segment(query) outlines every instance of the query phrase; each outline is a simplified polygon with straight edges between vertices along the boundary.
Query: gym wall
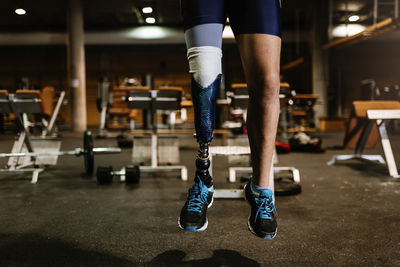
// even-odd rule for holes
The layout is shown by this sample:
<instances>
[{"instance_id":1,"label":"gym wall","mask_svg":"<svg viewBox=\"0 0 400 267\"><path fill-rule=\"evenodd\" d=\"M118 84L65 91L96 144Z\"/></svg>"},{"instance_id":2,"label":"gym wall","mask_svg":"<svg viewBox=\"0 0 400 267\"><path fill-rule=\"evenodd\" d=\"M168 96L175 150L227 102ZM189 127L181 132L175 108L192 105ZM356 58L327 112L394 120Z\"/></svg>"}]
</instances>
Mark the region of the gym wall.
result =
<instances>
[{"instance_id":1,"label":"gym wall","mask_svg":"<svg viewBox=\"0 0 400 267\"><path fill-rule=\"evenodd\" d=\"M190 95L190 77L187 72L186 53L184 45L177 45L173 46L86 46L87 96L88 126L97 126L99 122L99 116L96 106L99 76L110 76L115 83L127 76L141 78L143 73L153 73L155 87L165 84L178 85L184 88L186 95ZM394 42L373 42L369 41L349 47L333 50L329 53L330 63L330 104L337 106L341 104L343 115L348 115L352 101L360 97L360 80L372 78L376 80L378 87L399 83L397 60L400 56L400 51ZM39 88L50 85L58 89L63 89L67 88L66 46L30 46L12 47L4 46L0 51L0 87L11 91L17 89L17 80L20 76L29 78L30 85ZM226 84L237 82L245 82L239 56L235 45L225 45L223 58ZM283 72L284 79L291 84L292 88L302 93L311 92L311 64L306 60L304 64L291 70ZM67 125L69 122L69 107L65 107L61 114Z\"/></svg>"}]
</instances>

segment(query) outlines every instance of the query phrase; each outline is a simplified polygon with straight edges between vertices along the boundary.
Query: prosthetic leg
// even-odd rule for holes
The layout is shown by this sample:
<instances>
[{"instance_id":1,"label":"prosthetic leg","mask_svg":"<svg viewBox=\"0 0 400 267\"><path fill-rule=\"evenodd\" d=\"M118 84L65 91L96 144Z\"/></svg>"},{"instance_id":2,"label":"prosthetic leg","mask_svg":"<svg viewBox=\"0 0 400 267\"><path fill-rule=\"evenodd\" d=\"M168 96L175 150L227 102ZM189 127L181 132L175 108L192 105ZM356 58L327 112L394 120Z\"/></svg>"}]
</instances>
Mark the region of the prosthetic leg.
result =
<instances>
[{"instance_id":1,"label":"prosthetic leg","mask_svg":"<svg viewBox=\"0 0 400 267\"><path fill-rule=\"evenodd\" d=\"M210 162L209 147L213 134L215 118L215 106L217 94L219 90L221 81L221 75L218 75L216 79L207 87L203 87L196 82L194 78L192 80L192 97L195 114L195 118L196 138L199 145L198 155L196 161L196 168L195 181L193 185L189 190L188 198L181 212L178 222L179 227L187 231L196 232L204 231L208 225L208 221L206 215L207 209L212 206L213 198L213 185L212 178L209 172Z\"/></svg>"},{"instance_id":2,"label":"prosthetic leg","mask_svg":"<svg viewBox=\"0 0 400 267\"><path fill-rule=\"evenodd\" d=\"M221 83L221 75L218 75L214 82L206 88L202 87L192 78L192 96L195 115L196 138L199 145L198 155L196 161L196 177L202 180L207 187L212 187L212 178L209 172L210 163L209 154L209 146L211 142L214 129L215 117L215 107L216 99Z\"/></svg>"},{"instance_id":3,"label":"prosthetic leg","mask_svg":"<svg viewBox=\"0 0 400 267\"><path fill-rule=\"evenodd\" d=\"M196 163L196 172L193 186L189 190L188 197L186 202L181 211L178 224L181 228L187 231L198 232L204 231L208 225L208 221L206 215L207 209L212 206L214 192L212 178L209 171L210 163L209 147L213 135L215 118L216 100L221 84L222 65L221 61L222 53L221 49L223 24L215 23L207 24L197 25L185 31L185 37L188 49L187 54L189 65L189 71L192 76L191 90L195 116L196 139L199 144L199 148Z\"/></svg>"}]
</instances>

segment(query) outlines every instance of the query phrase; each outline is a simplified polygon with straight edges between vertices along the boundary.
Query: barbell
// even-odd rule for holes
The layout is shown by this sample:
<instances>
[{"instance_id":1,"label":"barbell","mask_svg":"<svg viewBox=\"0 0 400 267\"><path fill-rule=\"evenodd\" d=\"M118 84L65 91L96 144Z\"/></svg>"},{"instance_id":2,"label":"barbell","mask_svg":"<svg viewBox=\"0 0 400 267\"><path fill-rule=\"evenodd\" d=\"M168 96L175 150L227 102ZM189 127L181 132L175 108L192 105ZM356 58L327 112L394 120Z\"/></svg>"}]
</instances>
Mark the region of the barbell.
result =
<instances>
[{"instance_id":1,"label":"barbell","mask_svg":"<svg viewBox=\"0 0 400 267\"><path fill-rule=\"evenodd\" d=\"M94 154L109 154L120 153L121 149L117 147L103 147L97 148L93 146L93 139L91 131L85 131L83 138L83 148L75 148L74 150L64 151L39 152L29 152L7 153L0 153L0 158L13 157L30 157L53 156L67 156L74 155L78 157L83 155L84 161L84 167L87 175L92 175L94 168Z\"/></svg>"}]
</instances>

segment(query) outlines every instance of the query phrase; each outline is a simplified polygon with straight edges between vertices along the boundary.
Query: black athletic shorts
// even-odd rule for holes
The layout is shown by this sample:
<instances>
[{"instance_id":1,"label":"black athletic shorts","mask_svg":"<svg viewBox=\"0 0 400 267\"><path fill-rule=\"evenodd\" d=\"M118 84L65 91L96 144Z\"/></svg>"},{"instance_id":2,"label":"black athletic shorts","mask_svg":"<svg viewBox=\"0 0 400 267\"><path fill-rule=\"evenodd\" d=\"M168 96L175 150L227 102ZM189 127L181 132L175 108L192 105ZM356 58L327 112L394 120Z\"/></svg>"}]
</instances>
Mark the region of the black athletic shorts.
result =
<instances>
[{"instance_id":1,"label":"black athletic shorts","mask_svg":"<svg viewBox=\"0 0 400 267\"><path fill-rule=\"evenodd\" d=\"M275 35L281 37L281 15L280 11L281 7L281 0L181 0L181 6L185 30L197 25L211 23L218 23L225 24L227 16L229 18L229 22L235 35L249 33L262 33Z\"/></svg>"}]
</instances>

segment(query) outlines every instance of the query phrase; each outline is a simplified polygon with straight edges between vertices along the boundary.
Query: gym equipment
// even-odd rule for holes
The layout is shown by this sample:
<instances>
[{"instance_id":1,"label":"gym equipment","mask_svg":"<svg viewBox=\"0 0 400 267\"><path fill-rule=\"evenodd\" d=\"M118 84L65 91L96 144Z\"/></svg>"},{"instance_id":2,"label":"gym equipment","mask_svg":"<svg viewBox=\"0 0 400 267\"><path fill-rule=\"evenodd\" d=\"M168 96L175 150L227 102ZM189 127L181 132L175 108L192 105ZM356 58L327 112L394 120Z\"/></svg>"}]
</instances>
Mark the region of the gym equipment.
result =
<instances>
[{"instance_id":1,"label":"gym equipment","mask_svg":"<svg viewBox=\"0 0 400 267\"><path fill-rule=\"evenodd\" d=\"M149 91L137 90L130 90L128 99L129 105L131 109L142 109L150 111L152 128L151 135L151 166L140 166L140 172L147 172L168 171L181 170L181 179L185 181L187 180L187 170L186 166L175 165L165 166L159 166L157 157L158 153L158 142L157 131L156 110L175 110L180 109L181 95L181 91L169 90L163 89L165 90L153 90Z\"/></svg>"},{"instance_id":2,"label":"gym equipment","mask_svg":"<svg viewBox=\"0 0 400 267\"><path fill-rule=\"evenodd\" d=\"M119 171L113 171L113 170L112 166L98 166L96 175L98 184L102 185L107 184L111 184L113 180L113 176L120 176L120 182L125 182L127 185L132 184L138 184L140 181L140 170L138 166L130 165L124 167Z\"/></svg>"},{"instance_id":3,"label":"gym equipment","mask_svg":"<svg viewBox=\"0 0 400 267\"><path fill-rule=\"evenodd\" d=\"M180 160L179 149L179 138L171 133L167 135L158 135L157 140L157 159L158 163L166 165L170 165L179 164ZM151 146L151 135L142 135L136 136L136 134L133 138L132 161L133 164L142 165L147 165L151 164L152 155Z\"/></svg>"},{"instance_id":4,"label":"gym equipment","mask_svg":"<svg viewBox=\"0 0 400 267\"><path fill-rule=\"evenodd\" d=\"M300 194L302 190L302 188L300 184L292 181L294 180L290 178L286 178L278 177L280 178L275 178L274 183L274 191L276 196L286 196Z\"/></svg>"},{"instance_id":5,"label":"gym equipment","mask_svg":"<svg viewBox=\"0 0 400 267\"><path fill-rule=\"evenodd\" d=\"M293 182L293 178L291 177L280 177L278 178L274 178L274 194L277 196L284 196L295 195L301 193L302 189L301 185L297 182ZM244 183L248 182L250 178L241 177L240 181ZM275 166L274 171L276 171L276 167ZM249 170L250 174L251 170Z\"/></svg>"},{"instance_id":6,"label":"gym equipment","mask_svg":"<svg viewBox=\"0 0 400 267\"><path fill-rule=\"evenodd\" d=\"M226 92L227 101L226 102L229 106L229 116L232 121L225 121L222 126L223 128L238 129L242 129L245 124L247 116L247 109L249 97L248 93L247 84L236 84L231 84L231 91ZM218 100L218 104L222 103Z\"/></svg>"},{"instance_id":7,"label":"gym equipment","mask_svg":"<svg viewBox=\"0 0 400 267\"><path fill-rule=\"evenodd\" d=\"M275 192L276 195L287 195L296 194L301 192L300 179L300 175L299 170L293 167L280 167L272 166L271 170L270 179L270 189ZM209 150L210 154L210 175L212 175L212 162L213 156L219 156L223 155L227 156L236 155L250 155L250 147L246 146L211 146ZM215 189L214 198L244 198L244 193L242 189ZM229 167L229 182L232 183L236 182L237 173L243 173L252 174L252 167ZM275 178L275 173L279 173L287 171L291 173L291 178ZM277 156L274 152L274 161L273 165L277 163Z\"/></svg>"},{"instance_id":8,"label":"gym equipment","mask_svg":"<svg viewBox=\"0 0 400 267\"><path fill-rule=\"evenodd\" d=\"M37 115L41 116L45 115L43 112L41 92L34 90L19 90L14 94L9 94L7 90L2 90L0 93L0 109L9 114L14 113L15 119L16 129L18 133L18 138L14 143L11 153L32 152L35 147L35 152L50 151L59 151L62 142L56 140L53 132L56 119L65 95L64 91L61 93L56 106L52 114L47 114L47 116L51 115L50 122L44 130L42 130L42 134L34 140L31 139L29 127L33 124L27 120L29 115ZM20 169L32 165L56 165L57 158L51 157L39 157L35 158L25 157L10 157L8 161L8 170L13 170ZM24 171L32 171L34 178L42 170L36 168L32 169L24 169Z\"/></svg>"},{"instance_id":9,"label":"gym equipment","mask_svg":"<svg viewBox=\"0 0 400 267\"><path fill-rule=\"evenodd\" d=\"M106 124L107 116L107 112L110 107L111 107L112 101L112 94L110 94L110 83L109 83L107 78L106 77L99 79L99 86L97 102L97 109L99 110L100 114L100 120L98 138L106 138L107 136Z\"/></svg>"},{"instance_id":10,"label":"gym equipment","mask_svg":"<svg viewBox=\"0 0 400 267\"><path fill-rule=\"evenodd\" d=\"M394 85L392 86L386 86L382 88L377 88L376 93L377 96L376 97L377 100L400 100L400 86L398 85Z\"/></svg>"},{"instance_id":11,"label":"gym equipment","mask_svg":"<svg viewBox=\"0 0 400 267\"><path fill-rule=\"evenodd\" d=\"M37 183L39 173L45 169L36 166L45 165L56 165L58 156L72 155L79 156L84 156L84 164L86 173L90 176L93 172L94 164L94 154L100 154L121 153L121 148L95 148L93 145L93 139L90 131L85 131L83 139L83 148L78 148L68 151L59 151L61 145L60 141L54 138L50 138L46 135L53 133L55 120L60 109L65 93L62 92L56 106L49 124L45 130L46 136L41 136L36 140L32 139L28 130L28 126L25 122L24 117L28 114L41 114L42 110L41 104L42 102L38 91L18 90L16 94L10 94L6 91L0 92L0 109L5 112L10 113L14 113L16 118L17 129L19 133L18 139L16 140L10 153L0 153L0 158L9 158L6 170L1 168L0 173L32 172L32 178L31 183ZM37 168L25 168L32 165ZM33 141L38 143L35 147Z\"/></svg>"},{"instance_id":12,"label":"gym equipment","mask_svg":"<svg viewBox=\"0 0 400 267\"><path fill-rule=\"evenodd\" d=\"M314 114L313 106L314 106L319 97L318 95L310 94L294 94L288 101L288 109L289 119L293 124L290 128L305 127L312 129L315 129Z\"/></svg>"},{"instance_id":13,"label":"gym equipment","mask_svg":"<svg viewBox=\"0 0 400 267\"><path fill-rule=\"evenodd\" d=\"M99 132L96 138L119 138L119 140L125 140L125 133L128 123L130 130L134 129L134 122L131 114L134 112L128 106L126 99L130 90L149 90L149 87L135 86L127 82L126 85L116 86L111 91L111 84L108 79L106 77L99 79L99 86L97 102L97 108L100 113L100 119Z\"/></svg>"},{"instance_id":14,"label":"gym equipment","mask_svg":"<svg viewBox=\"0 0 400 267\"><path fill-rule=\"evenodd\" d=\"M6 96L7 94L11 113L21 116L22 124L25 128L32 127L39 125L42 129L41 136L44 138L56 137L56 125L55 123L66 95L65 91L61 91L58 99L54 108L52 110L53 98L55 93L53 87L45 87L42 92L35 90L17 90L15 94L9 94L5 90ZM30 122L28 119L29 114L40 115L41 119L40 123Z\"/></svg>"},{"instance_id":15,"label":"gym equipment","mask_svg":"<svg viewBox=\"0 0 400 267\"><path fill-rule=\"evenodd\" d=\"M83 144L83 148L76 148L73 150L65 151L43 152L33 152L7 153L0 153L0 158L11 157L34 157L32 158L47 156L68 156L72 155L79 156L84 156L84 165L85 171L87 175L92 175L94 166L94 154L107 154L120 153L122 149L118 148L111 148L113 147L105 148L99 148L93 147L93 140L92 135L90 131L85 131L83 140L84 140ZM37 183L37 177L32 177L32 183ZM13 171L11 168L7 171ZM4 170L0 171L4 173Z\"/></svg>"},{"instance_id":16,"label":"gym equipment","mask_svg":"<svg viewBox=\"0 0 400 267\"><path fill-rule=\"evenodd\" d=\"M301 192L300 179L300 175L299 170L293 167L273 167L271 168L270 183L270 189L276 192L276 195L283 195L296 194ZM231 105L231 114L237 114L243 117L241 122L245 122L246 115L249 96L248 93L247 84L243 83L243 84L231 84L232 92L227 94ZM213 156L223 155L228 156L250 155L250 148L248 144L241 146L214 146L210 147L210 175L212 172L212 160ZM217 198L243 198L243 190L239 189L219 189L214 196ZM252 167L229 167L229 182L235 182L237 173L241 173L252 174ZM285 172L290 172L290 178L283 178L281 177L274 179L274 173L282 173ZM280 83L281 91L285 92L289 90L290 86L286 83ZM284 116L284 130L287 131L286 113L281 113L280 117ZM284 106L281 101L285 101L286 95L282 93L280 95L281 106ZM275 149L274 154L274 164L278 163L278 159Z\"/></svg>"},{"instance_id":17,"label":"gym equipment","mask_svg":"<svg viewBox=\"0 0 400 267\"><path fill-rule=\"evenodd\" d=\"M376 161L382 164L386 164L388 169L389 175L395 178L400 178L390 143L386 128L386 121L389 120L400 119L400 101L353 101L353 113L357 118L366 119L366 123L363 128L359 138L353 155L335 155L328 163L328 165L333 165L338 161L342 161L352 159L363 159L369 161ZM384 159L381 155L364 155L363 152L369 138L372 130L375 124L377 125L379 132L380 138L386 161Z\"/></svg>"},{"instance_id":18,"label":"gym equipment","mask_svg":"<svg viewBox=\"0 0 400 267\"><path fill-rule=\"evenodd\" d=\"M283 133L283 137L287 139L287 133L290 133L302 131L306 131L310 132L315 131L313 107L319 97L318 95L306 94L298 94L293 90L290 89L290 85L287 83L280 83L280 95L279 93L280 104L279 131ZM229 116L235 121L226 121L222 124L224 128L241 128L246 122L248 100L249 98L248 91L246 83L233 83L231 86L231 91L226 93L227 99L223 101L219 100L217 104L229 104Z\"/></svg>"}]
</instances>

